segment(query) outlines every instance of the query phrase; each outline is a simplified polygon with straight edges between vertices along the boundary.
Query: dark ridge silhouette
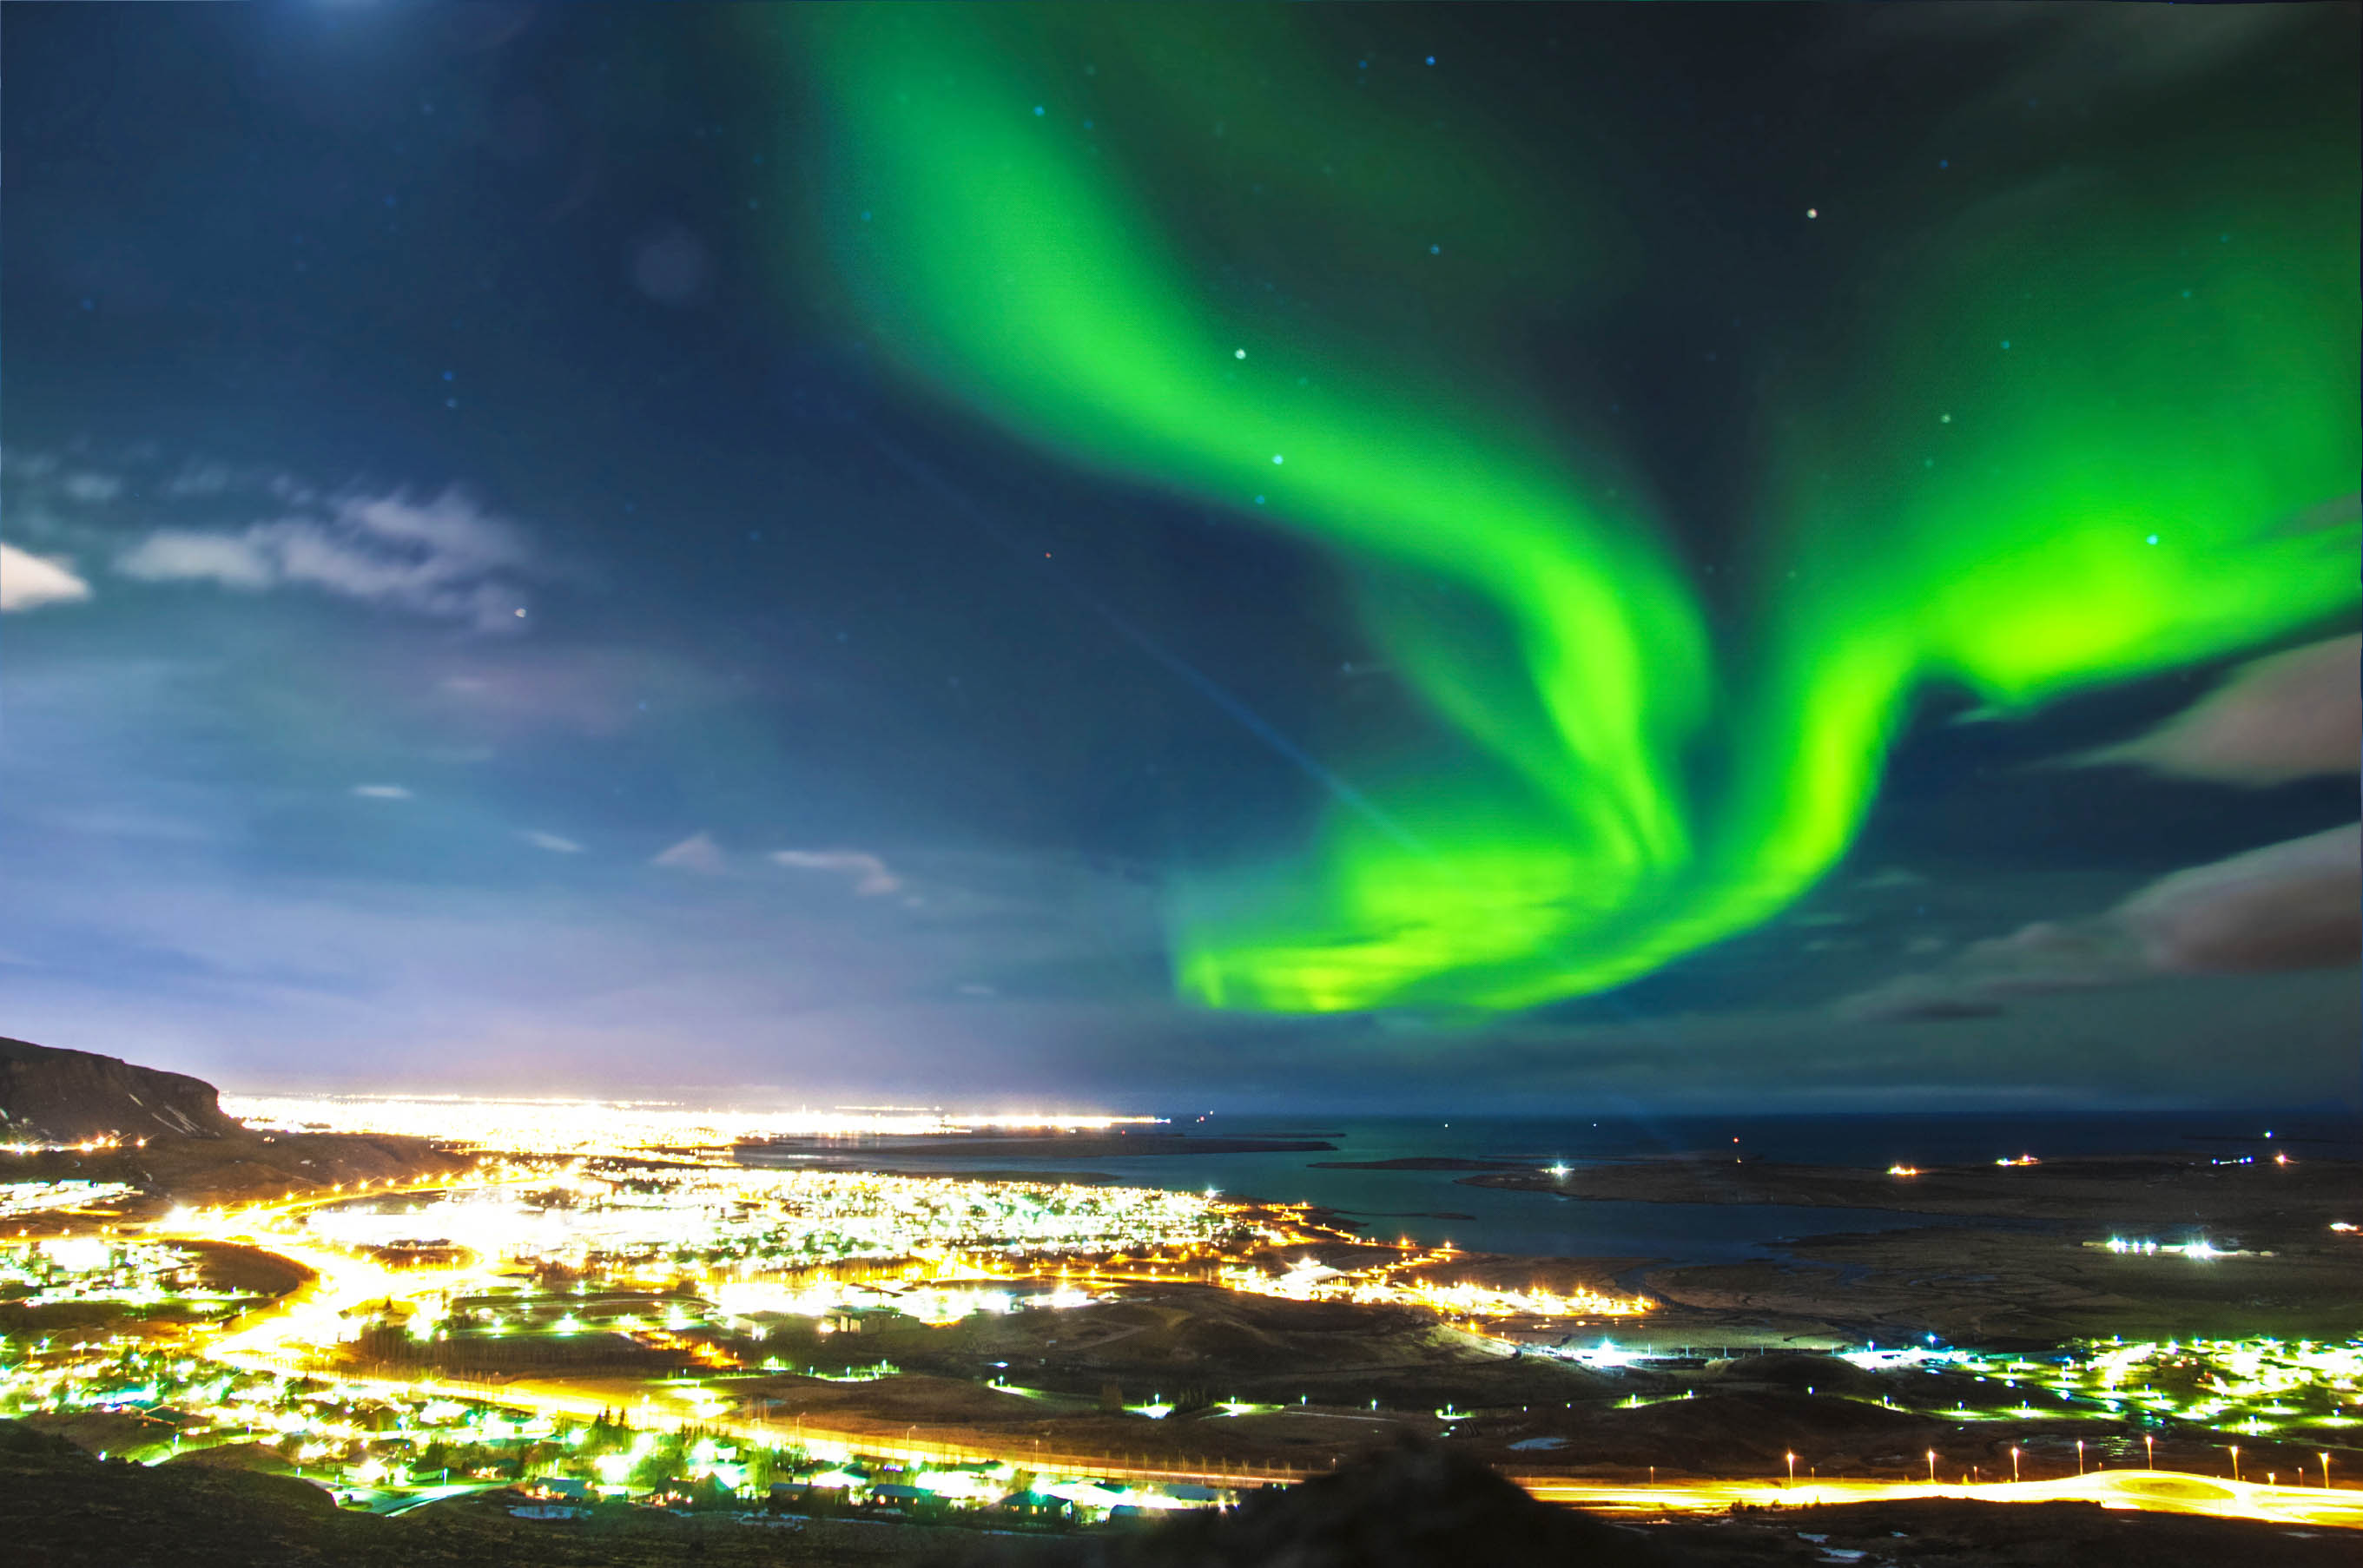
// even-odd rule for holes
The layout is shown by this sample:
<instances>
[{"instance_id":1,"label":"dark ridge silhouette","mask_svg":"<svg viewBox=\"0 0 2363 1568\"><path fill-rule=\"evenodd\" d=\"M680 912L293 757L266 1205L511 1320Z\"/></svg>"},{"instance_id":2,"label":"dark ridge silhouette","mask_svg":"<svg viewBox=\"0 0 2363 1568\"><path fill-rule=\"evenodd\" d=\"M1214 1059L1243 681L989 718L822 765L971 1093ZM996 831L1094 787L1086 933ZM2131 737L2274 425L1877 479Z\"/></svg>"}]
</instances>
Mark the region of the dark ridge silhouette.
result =
<instances>
[{"instance_id":1,"label":"dark ridge silhouette","mask_svg":"<svg viewBox=\"0 0 2363 1568\"><path fill-rule=\"evenodd\" d=\"M364 1179L381 1181L445 1174L465 1168L471 1158L418 1138L322 1132L259 1132L220 1110L216 1088L194 1077L135 1066L112 1057L0 1037L0 1145L33 1145L10 1156L14 1177L129 1182L153 1198L170 1195L195 1204L269 1197Z\"/></svg>"},{"instance_id":2,"label":"dark ridge silhouette","mask_svg":"<svg viewBox=\"0 0 2363 1568\"><path fill-rule=\"evenodd\" d=\"M243 1135L244 1125L220 1110L216 1087L194 1077L134 1066L113 1057L0 1037L0 1143L77 1143L94 1140L220 1139Z\"/></svg>"}]
</instances>

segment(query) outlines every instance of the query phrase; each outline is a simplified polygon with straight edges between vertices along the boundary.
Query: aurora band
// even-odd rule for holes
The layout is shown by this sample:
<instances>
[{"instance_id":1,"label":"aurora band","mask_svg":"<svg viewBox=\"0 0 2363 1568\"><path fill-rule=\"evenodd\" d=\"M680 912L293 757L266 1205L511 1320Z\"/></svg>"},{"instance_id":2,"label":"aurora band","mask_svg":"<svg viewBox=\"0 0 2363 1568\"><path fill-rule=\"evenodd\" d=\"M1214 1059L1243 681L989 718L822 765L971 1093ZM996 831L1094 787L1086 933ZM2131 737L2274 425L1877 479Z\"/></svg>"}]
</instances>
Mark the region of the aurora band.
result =
<instances>
[{"instance_id":1,"label":"aurora band","mask_svg":"<svg viewBox=\"0 0 2363 1568\"><path fill-rule=\"evenodd\" d=\"M751 36L817 103L816 230L848 309L910 381L1071 462L1232 507L1334 547L1370 584L1367 613L1404 679L1482 760L1395 773L1326 814L1308 865L1291 860L1183 889L1172 911L1179 986L1205 1005L1286 1011L1518 1009L1612 988L1774 915L1840 860L1869 809L1889 742L1916 688L1950 681L2005 714L2069 690L2211 659L2304 631L2353 624L2358 444L2357 214L2337 156L2277 160L2265 179L2230 152L2167 187L2069 178L1962 220L1884 287L1867 290L1869 327L1808 405L1792 412L1759 485L1747 626L1723 648L1630 477L1611 455L1544 426L1513 388L1492 397L1388 358L1381 336L1235 303L1209 290L1078 115L1043 104L1046 39L1061 13L1023 7L846 6L766 11Z\"/></svg>"}]
</instances>

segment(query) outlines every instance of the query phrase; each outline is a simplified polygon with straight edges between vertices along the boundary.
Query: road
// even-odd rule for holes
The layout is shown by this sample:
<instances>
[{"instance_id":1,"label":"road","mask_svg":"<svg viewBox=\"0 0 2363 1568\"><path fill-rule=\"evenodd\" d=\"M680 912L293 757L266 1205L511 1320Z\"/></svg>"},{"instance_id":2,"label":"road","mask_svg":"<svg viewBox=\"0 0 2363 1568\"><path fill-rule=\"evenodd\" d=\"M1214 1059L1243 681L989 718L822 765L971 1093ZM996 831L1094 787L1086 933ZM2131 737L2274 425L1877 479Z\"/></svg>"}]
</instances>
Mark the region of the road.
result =
<instances>
[{"instance_id":1,"label":"road","mask_svg":"<svg viewBox=\"0 0 2363 1568\"><path fill-rule=\"evenodd\" d=\"M1602 1510L1725 1510L1736 1503L1767 1507L1847 1503L1934 1497L1962 1497L1991 1502L2091 1501L2111 1507L2244 1518L2305 1527L2363 1529L2363 1493L2349 1488L2291 1487L2165 1471L2113 1470L2040 1481L1961 1485L1836 1481L1788 1486L1777 1481L1708 1481L1639 1486L1581 1485L1543 1478L1521 1478L1521 1484L1543 1500Z\"/></svg>"}]
</instances>

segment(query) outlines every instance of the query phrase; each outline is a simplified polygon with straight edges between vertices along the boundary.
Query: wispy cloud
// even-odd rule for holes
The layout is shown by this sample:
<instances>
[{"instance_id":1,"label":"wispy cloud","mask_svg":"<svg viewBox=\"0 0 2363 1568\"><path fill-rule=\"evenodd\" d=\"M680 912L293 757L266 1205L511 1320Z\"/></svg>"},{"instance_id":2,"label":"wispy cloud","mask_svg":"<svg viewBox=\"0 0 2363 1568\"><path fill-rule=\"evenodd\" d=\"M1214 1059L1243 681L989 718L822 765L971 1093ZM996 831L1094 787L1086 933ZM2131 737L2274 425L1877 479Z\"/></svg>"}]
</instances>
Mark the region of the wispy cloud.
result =
<instances>
[{"instance_id":1,"label":"wispy cloud","mask_svg":"<svg viewBox=\"0 0 2363 1568\"><path fill-rule=\"evenodd\" d=\"M2179 872L2153 883L2113 911L2113 919L2135 936L2152 967L2168 972L2263 972L2352 965L2363 948L2363 825L2351 824Z\"/></svg>"},{"instance_id":2,"label":"wispy cloud","mask_svg":"<svg viewBox=\"0 0 2363 1568\"><path fill-rule=\"evenodd\" d=\"M650 865L672 869L692 871L707 875L718 875L725 867L724 855L708 833L702 832L674 845L651 858Z\"/></svg>"},{"instance_id":3,"label":"wispy cloud","mask_svg":"<svg viewBox=\"0 0 2363 1568\"><path fill-rule=\"evenodd\" d=\"M560 646L516 639L470 639L419 651L413 668L432 691L428 701L438 717L490 739L509 743L527 734L553 730L600 736L616 734L655 715L672 720L704 712L759 690L743 681L725 686L705 668L664 651L632 646L587 646L575 640Z\"/></svg>"},{"instance_id":4,"label":"wispy cloud","mask_svg":"<svg viewBox=\"0 0 2363 1568\"><path fill-rule=\"evenodd\" d=\"M2174 873L2152 882L2098 916L2076 921L2031 922L2008 935L1970 944L1940 968L1900 977L1842 1000L1838 1012L1856 1021L1951 1020L1995 1016L2017 998L2123 986L2174 976L2277 972L2346 966L2363 951L2363 828L2348 825Z\"/></svg>"},{"instance_id":5,"label":"wispy cloud","mask_svg":"<svg viewBox=\"0 0 2363 1568\"><path fill-rule=\"evenodd\" d=\"M238 476L225 464L193 461L184 464L179 472L164 485L165 493L174 497L206 496L219 494L229 489Z\"/></svg>"},{"instance_id":6,"label":"wispy cloud","mask_svg":"<svg viewBox=\"0 0 2363 1568\"><path fill-rule=\"evenodd\" d=\"M170 529L158 531L117 558L116 569L125 575L149 581L210 580L223 587L256 592L272 586L281 579L272 552L261 536L268 525L259 525L241 536Z\"/></svg>"},{"instance_id":7,"label":"wispy cloud","mask_svg":"<svg viewBox=\"0 0 2363 1568\"><path fill-rule=\"evenodd\" d=\"M412 791L398 784L372 784L355 785L350 791L355 796L371 799L390 800L407 800L413 798Z\"/></svg>"},{"instance_id":8,"label":"wispy cloud","mask_svg":"<svg viewBox=\"0 0 2363 1568\"><path fill-rule=\"evenodd\" d=\"M84 601L92 597L88 583L61 560L38 556L0 543L0 612L20 612L50 604Z\"/></svg>"},{"instance_id":9,"label":"wispy cloud","mask_svg":"<svg viewBox=\"0 0 2363 1568\"><path fill-rule=\"evenodd\" d=\"M536 847L550 852L569 855L581 853L584 847L579 843L557 834L536 830L525 830L518 834L523 841Z\"/></svg>"},{"instance_id":10,"label":"wispy cloud","mask_svg":"<svg viewBox=\"0 0 2363 1568\"><path fill-rule=\"evenodd\" d=\"M850 850L811 851L785 850L773 853L771 857L775 863L788 867L844 875L851 879L853 892L864 896L880 896L898 891L904 885L879 856L866 852Z\"/></svg>"},{"instance_id":11,"label":"wispy cloud","mask_svg":"<svg viewBox=\"0 0 2363 1568\"><path fill-rule=\"evenodd\" d=\"M2129 985L2169 976L2282 972L2345 966L2363 950L2363 824L2349 825L2261 847L2160 878L2090 919L2031 922L2007 936L1972 943L1935 970L1903 975L1841 1000L1838 1012L1856 1021L1960 1020L1998 1015L2014 997ZM2246 663L2206 696L2159 726L2130 741L2062 759L2069 766L2131 764L2172 776L2259 787L2356 769L2363 714L2354 682L2363 639L2348 635Z\"/></svg>"},{"instance_id":12,"label":"wispy cloud","mask_svg":"<svg viewBox=\"0 0 2363 1568\"><path fill-rule=\"evenodd\" d=\"M2352 772L2363 745L2363 703L2357 691L2357 659L2363 659L2363 637L2349 635L2283 652L2245 665L2208 696L2160 726L2134 740L2070 758L2075 764L2138 764L2166 774L2238 784L2270 786L2306 777Z\"/></svg>"},{"instance_id":13,"label":"wispy cloud","mask_svg":"<svg viewBox=\"0 0 2363 1568\"><path fill-rule=\"evenodd\" d=\"M116 558L116 569L126 576L150 582L207 581L238 591L258 592L283 587L305 588L415 614L471 623L483 631L516 629L526 615L520 580L531 575L531 553L516 527L481 509L464 491L450 490L423 503L401 492L375 496L349 494L301 513L232 531L166 528L153 532Z\"/></svg>"},{"instance_id":14,"label":"wispy cloud","mask_svg":"<svg viewBox=\"0 0 2363 1568\"><path fill-rule=\"evenodd\" d=\"M66 475L58 486L69 498L87 503L97 503L101 501L112 501L123 491L123 480L113 475L92 475L88 472L78 472L78 475Z\"/></svg>"},{"instance_id":15,"label":"wispy cloud","mask_svg":"<svg viewBox=\"0 0 2363 1568\"><path fill-rule=\"evenodd\" d=\"M88 471L77 471L65 476L59 486L64 494L73 500L87 503L94 503L110 501L121 494L125 487L123 480L117 476Z\"/></svg>"}]
</instances>

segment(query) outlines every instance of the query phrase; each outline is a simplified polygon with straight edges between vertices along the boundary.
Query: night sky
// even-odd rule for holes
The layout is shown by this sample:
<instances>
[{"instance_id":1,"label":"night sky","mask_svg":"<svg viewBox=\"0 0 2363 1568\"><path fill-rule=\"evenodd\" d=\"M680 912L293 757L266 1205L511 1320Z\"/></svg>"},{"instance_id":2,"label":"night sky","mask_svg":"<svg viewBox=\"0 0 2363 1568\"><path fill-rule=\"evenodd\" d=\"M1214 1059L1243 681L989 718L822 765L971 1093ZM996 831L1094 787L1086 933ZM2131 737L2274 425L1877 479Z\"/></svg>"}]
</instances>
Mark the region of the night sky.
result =
<instances>
[{"instance_id":1,"label":"night sky","mask_svg":"<svg viewBox=\"0 0 2363 1568\"><path fill-rule=\"evenodd\" d=\"M229 1088L429 1088L1155 1110L1847 1109L2357 1103L2357 7L730 7L323 4L7 8L0 225L0 1032L202 1074Z\"/></svg>"}]
</instances>

